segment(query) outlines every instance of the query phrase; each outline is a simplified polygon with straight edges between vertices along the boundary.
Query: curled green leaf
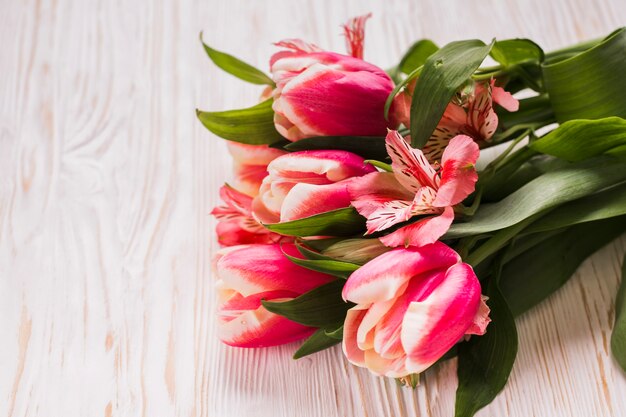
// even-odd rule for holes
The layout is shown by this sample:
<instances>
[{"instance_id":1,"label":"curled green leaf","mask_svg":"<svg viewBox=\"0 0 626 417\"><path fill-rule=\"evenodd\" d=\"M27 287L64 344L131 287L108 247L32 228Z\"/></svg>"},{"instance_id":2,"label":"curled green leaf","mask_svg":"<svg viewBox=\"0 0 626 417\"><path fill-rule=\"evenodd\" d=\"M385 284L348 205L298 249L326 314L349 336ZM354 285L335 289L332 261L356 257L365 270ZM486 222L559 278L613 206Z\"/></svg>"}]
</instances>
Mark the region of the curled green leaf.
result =
<instances>
[{"instance_id":1,"label":"curled green leaf","mask_svg":"<svg viewBox=\"0 0 626 417\"><path fill-rule=\"evenodd\" d=\"M231 55L212 48L202 41L202 33L200 33L200 39L207 54L212 61L220 68L226 72L242 80L255 84L264 84L272 86L275 85L272 79L263 72Z\"/></svg>"}]
</instances>

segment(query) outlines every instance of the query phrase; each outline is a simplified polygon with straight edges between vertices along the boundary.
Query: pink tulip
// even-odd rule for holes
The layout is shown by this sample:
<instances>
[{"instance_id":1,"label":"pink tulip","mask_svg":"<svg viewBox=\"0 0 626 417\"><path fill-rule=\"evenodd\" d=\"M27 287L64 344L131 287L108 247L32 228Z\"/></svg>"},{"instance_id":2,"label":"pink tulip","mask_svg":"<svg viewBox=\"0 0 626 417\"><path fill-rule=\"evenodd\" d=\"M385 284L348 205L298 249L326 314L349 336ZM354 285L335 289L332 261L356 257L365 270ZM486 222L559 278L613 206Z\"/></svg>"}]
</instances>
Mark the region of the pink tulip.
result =
<instances>
[{"instance_id":1,"label":"pink tulip","mask_svg":"<svg viewBox=\"0 0 626 417\"><path fill-rule=\"evenodd\" d=\"M492 137L498 126L498 118L493 108L494 102L511 112L519 110L519 102L509 93L502 88L495 86L495 79L490 82L476 83L471 92L463 92L449 103L436 129L422 150L429 161L434 162L440 159L445 148L450 140L457 135L467 135L471 137L481 145L486 144ZM394 117L406 126L410 127L410 106L416 81L412 81L404 92L399 94L394 100L394 107L391 111Z\"/></svg>"},{"instance_id":2,"label":"pink tulip","mask_svg":"<svg viewBox=\"0 0 626 417\"><path fill-rule=\"evenodd\" d=\"M313 333L316 329L298 324L266 310L261 304L261 300L284 301L291 299L333 280L331 276L302 268L289 261L284 255L283 251L291 256L302 258L294 244L272 245L242 245L223 249L216 254L214 261L214 267L217 278L220 305L218 309L218 326L220 339L228 345L240 347L261 347L278 345L292 342L306 337Z\"/></svg>"},{"instance_id":3,"label":"pink tulip","mask_svg":"<svg viewBox=\"0 0 626 417\"><path fill-rule=\"evenodd\" d=\"M270 231L253 218L251 210L252 199L249 195L242 193L227 185L220 187L220 196L224 203L224 205L214 208L211 213L217 218L218 222L216 229L219 243L223 246L229 246L254 243L263 244L267 244L293 241L293 238L280 235Z\"/></svg>"},{"instance_id":4,"label":"pink tulip","mask_svg":"<svg viewBox=\"0 0 626 417\"><path fill-rule=\"evenodd\" d=\"M227 144L229 152L233 158L233 165L235 173L235 177L232 186L238 190L248 195L253 197L258 194L259 188L263 179L267 174L267 166L273 159L286 153L287 152L277 149L271 148L266 145L250 145L236 142L228 141Z\"/></svg>"},{"instance_id":5,"label":"pink tulip","mask_svg":"<svg viewBox=\"0 0 626 417\"><path fill-rule=\"evenodd\" d=\"M426 159L422 151L411 148L405 140L395 131L389 131L386 140L387 151L391 158L393 172L376 172L354 180L348 187L353 205L361 215L367 218L367 234L381 231L416 217L420 219L380 238L385 245L393 247L402 245L423 246L437 241L448 229L454 219L454 206L460 203L473 192L478 177L474 166L479 156L478 146L469 136L457 136L450 141L443 154L441 166L433 167Z\"/></svg>"},{"instance_id":6,"label":"pink tulip","mask_svg":"<svg viewBox=\"0 0 626 417\"><path fill-rule=\"evenodd\" d=\"M381 69L362 60L363 50L364 26L368 15L351 20L344 28L351 56L325 51L314 45L298 40L286 40L275 44L286 49L273 55L270 62L270 69L276 85L273 95L274 99L275 125L280 134L292 141L315 136L383 136L390 125L385 119L384 112L385 102L394 85L390 77Z\"/></svg>"},{"instance_id":7,"label":"pink tulip","mask_svg":"<svg viewBox=\"0 0 626 417\"><path fill-rule=\"evenodd\" d=\"M260 188L259 195L254 198L252 208L255 218L262 223L274 223L294 220L333 210L350 206L350 198L347 187L353 177L361 176L376 171L372 166L364 163L364 159L357 155L346 151L332 150L317 150L296 152L284 155L273 160L268 166L268 176L264 179Z\"/></svg>"},{"instance_id":8,"label":"pink tulip","mask_svg":"<svg viewBox=\"0 0 626 417\"><path fill-rule=\"evenodd\" d=\"M379 256L366 264L351 275L342 291L343 298L358 304L349 310L344 325L343 351L350 362L358 366L365 367L376 374L396 378L423 371L433 364L466 335L482 335L486 331L489 309L481 296L480 284L471 267L462 262L457 253L441 242L418 248L398 248Z\"/></svg>"}]
</instances>

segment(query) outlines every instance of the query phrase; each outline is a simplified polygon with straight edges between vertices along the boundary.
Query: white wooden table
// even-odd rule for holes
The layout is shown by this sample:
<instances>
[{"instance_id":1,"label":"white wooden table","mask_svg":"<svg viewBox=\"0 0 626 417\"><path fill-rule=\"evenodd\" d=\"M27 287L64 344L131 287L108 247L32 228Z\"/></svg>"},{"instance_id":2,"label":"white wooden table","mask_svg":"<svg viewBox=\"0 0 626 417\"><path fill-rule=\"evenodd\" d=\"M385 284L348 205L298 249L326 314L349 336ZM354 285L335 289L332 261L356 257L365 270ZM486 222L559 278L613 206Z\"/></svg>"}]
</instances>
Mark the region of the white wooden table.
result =
<instances>
[{"instance_id":1,"label":"white wooden table","mask_svg":"<svg viewBox=\"0 0 626 417\"><path fill-rule=\"evenodd\" d=\"M209 256L217 247L212 231L215 223L208 213L218 201L217 188L231 176L225 145L198 124L193 108L222 110L253 104L260 90L220 72L205 56L197 37L202 29L207 42L265 69L275 40L298 36L335 51L344 51L339 25L350 16L373 11L367 30L366 58L384 68L394 63L413 40L427 36L442 44L459 38L530 37L548 49L603 35L626 23L626 5L622 0L408 1L157 1L1 0L0 5L0 333L0 416L82 416L452 416L456 381L454 360L429 372L415 392L348 365L338 347L296 362L289 359L297 345L260 350L237 350L217 342L213 314L215 303ZM626 416L626 378L610 357L609 341L620 260L626 248L624 236L587 260L563 290L519 320L520 350L509 384L493 404L480 412L479 416Z\"/></svg>"}]
</instances>

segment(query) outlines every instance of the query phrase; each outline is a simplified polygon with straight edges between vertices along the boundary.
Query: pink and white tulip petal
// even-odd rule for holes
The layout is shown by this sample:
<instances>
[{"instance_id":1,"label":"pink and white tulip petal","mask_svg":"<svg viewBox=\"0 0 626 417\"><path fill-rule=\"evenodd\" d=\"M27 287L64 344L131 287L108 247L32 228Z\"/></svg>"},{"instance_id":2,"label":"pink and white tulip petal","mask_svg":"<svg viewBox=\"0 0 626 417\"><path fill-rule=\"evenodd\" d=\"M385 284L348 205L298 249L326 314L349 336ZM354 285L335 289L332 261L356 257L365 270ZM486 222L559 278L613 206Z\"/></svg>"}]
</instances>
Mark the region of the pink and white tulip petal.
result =
<instances>
[{"instance_id":1,"label":"pink and white tulip petal","mask_svg":"<svg viewBox=\"0 0 626 417\"><path fill-rule=\"evenodd\" d=\"M300 183L295 185L283 201L281 209L280 220L284 222L300 219L322 213L348 207L350 206L350 199L346 183L351 180L346 180L338 183L319 185Z\"/></svg>"},{"instance_id":2,"label":"pink and white tulip petal","mask_svg":"<svg viewBox=\"0 0 626 417\"><path fill-rule=\"evenodd\" d=\"M270 70L276 85L273 95L274 99L275 125L280 134L292 141L314 136L336 136L340 135L361 136L371 136L384 135L387 127L393 127L384 119L384 105L387 97L393 88L393 81L383 70L356 57L323 51L316 47L299 40L293 39L276 44L287 49L274 54L270 61ZM354 31L350 31L354 54L362 54L362 31L364 23L364 18L356 18Z\"/></svg>"},{"instance_id":3,"label":"pink and white tulip petal","mask_svg":"<svg viewBox=\"0 0 626 417\"><path fill-rule=\"evenodd\" d=\"M466 264L457 264L448 269L438 285L426 297L420 297L410 304L404 317L401 334L402 343L408 355L407 370L412 373L422 372L433 364L461 339L472 323L480 304L480 285L470 266Z\"/></svg>"},{"instance_id":4,"label":"pink and white tulip petal","mask_svg":"<svg viewBox=\"0 0 626 417\"><path fill-rule=\"evenodd\" d=\"M352 273L343 289L342 294L343 299L359 304L385 301L394 298L405 289L406 284L413 276L460 262L459 255L443 243L438 242L432 245L409 249L397 248L381 255L366 264L367 268L363 267Z\"/></svg>"},{"instance_id":5,"label":"pink and white tulip petal","mask_svg":"<svg viewBox=\"0 0 626 417\"><path fill-rule=\"evenodd\" d=\"M295 293L301 294L328 282L332 280L330 276L303 268L295 264L285 257L284 253L294 257L303 258L293 244L243 245L217 251L217 261L216 266L221 283L225 287L235 289L245 297L260 292L288 289Z\"/></svg>"},{"instance_id":6,"label":"pink and white tulip petal","mask_svg":"<svg viewBox=\"0 0 626 417\"><path fill-rule=\"evenodd\" d=\"M424 371L441 357L455 344L469 334L483 334L489 321L488 314L489 310L480 294L480 283L469 265L462 263L458 254L444 244L438 242L418 248L398 248L382 255L367 263L349 277L343 292L343 297L358 304L348 312L344 326L343 350L349 361L358 366L365 367L376 374L391 377L400 377Z\"/></svg>"},{"instance_id":7,"label":"pink and white tulip petal","mask_svg":"<svg viewBox=\"0 0 626 417\"><path fill-rule=\"evenodd\" d=\"M216 275L220 306L218 310L220 339L226 344L242 347L258 347L278 345L301 339L313 333L316 329L295 323L285 318L268 311L261 305L261 300L286 301L331 281L334 277L299 267L285 257L283 253L302 258L295 246L291 244L275 245L245 245L232 247L219 251L214 258L214 269Z\"/></svg>"},{"instance_id":8,"label":"pink and white tulip petal","mask_svg":"<svg viewBox=\"0 0 626 417\"><path fill-rule=\"evenodd\" d=\"M268 224L293 220L320 213L350 206L350 198L347 188L352 178L374 172L375 168L365 163L363 158L355 154L344 151L322 150L296 152L279 157L268 165L268 176L264 179L259 191L259 195L253 201L252 208L255 218L261 222Z\"/></svg>"}]
</instances>

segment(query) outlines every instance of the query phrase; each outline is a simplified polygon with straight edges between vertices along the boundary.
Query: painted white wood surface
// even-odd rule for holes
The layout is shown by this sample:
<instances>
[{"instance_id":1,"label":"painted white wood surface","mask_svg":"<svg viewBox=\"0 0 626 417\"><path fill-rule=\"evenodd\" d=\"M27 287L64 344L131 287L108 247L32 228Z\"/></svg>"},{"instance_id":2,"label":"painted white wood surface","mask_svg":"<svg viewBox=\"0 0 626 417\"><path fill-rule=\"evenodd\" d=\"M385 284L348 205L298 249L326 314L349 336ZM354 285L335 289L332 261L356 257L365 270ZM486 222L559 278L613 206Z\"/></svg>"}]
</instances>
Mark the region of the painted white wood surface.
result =
<instances>
[{"instance_id":1,"label":"painted white wood surface","mask_svg":"<svg viewBox=\"0 0 626 417\"><path fill-rule=\"evenodd\" d=\"M221 73L205 56L196 37L202 29L208 42L265 69L272 50L271 42L287 37L301 37L333 50L344 50L339 25L348 17L370 11L375 12L367 31L366 58L384 67L393 64L412 40L428 36L440 44L460 38L530 37L549 49L606 34L626 22L626 5L622 0L435 1L181 1L1 0L0 5L0 333L0 416L214 416L452 416L456 381L454 360L429 372L414 393L348 365L337 348L295 362L289 358L297 345L260 350L238 350L218 344L212 315L215 305L209 255L217 248L212 232L215 223L208 213L217 202L217 188L231 176L225 145L198 124L193 108L225 109L245 106L255 101L260 89ZM561 292L519 320L520 353L508 386L492 405L481 411L479 416L626 416L626 378L610 357L608 346L620 260L626 248L624 236L589 259Z\"/></svg>"}]
</instances>

